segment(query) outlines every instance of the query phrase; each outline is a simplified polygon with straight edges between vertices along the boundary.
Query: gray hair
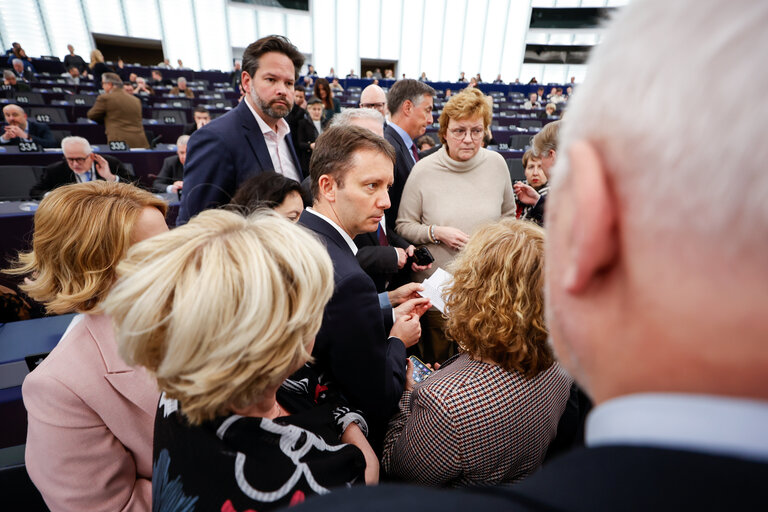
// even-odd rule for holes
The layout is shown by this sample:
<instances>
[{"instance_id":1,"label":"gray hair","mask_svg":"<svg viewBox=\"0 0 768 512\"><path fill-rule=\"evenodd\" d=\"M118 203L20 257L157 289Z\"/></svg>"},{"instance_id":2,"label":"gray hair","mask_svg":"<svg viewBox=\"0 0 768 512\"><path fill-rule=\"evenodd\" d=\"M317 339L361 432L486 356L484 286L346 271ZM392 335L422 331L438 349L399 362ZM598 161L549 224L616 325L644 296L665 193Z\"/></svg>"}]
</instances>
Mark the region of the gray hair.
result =
<instances>
[{"instance_id":1,"label":"gray hair","mask_svg":"<svg viewBox=\"0 0 768 512\"><path fill-rule=\"evenodd\" d=\"M419 105L423 99L424 94L434 97L437 95L435 89L423 82L412 79L403 79L396 82L390 89L387 95L387 106L391 114L394 115L400 110L405 101L409 100L415 105Z\"/></svg>"},{"instance_id":2,"label":"gray hair","mask_svg":"<svg viewBox=\"0 0 768 512\"><path fill-rule=\"evenodd\" d=\"M8 79L15 78L16 76L13 71L9 70L10 69L7 69L3 70L3 77L4 79Z\"/></svg>"},{"instance_id":3,"label":"gray hair","mask_svg":"<svg viewBox=\"0 0 768 512\"><path fill-rule=\"evenodd\" d=\"M15 58L11 60L12 64L14 64L18 63L23 65L23 63L22 59L18 58Z\"/></svg>"},{"instance_id":4,"label":"gray hair","mask_svg":"<svg viewBox=\"0 0 768 512\"><path fill-rule=\"evenodd\" d=\"M76 136L68 136L63 138L61 142L61 147L62 151L66 151L66 147L74 145L80 145L83 149L86 154L90 154L92 151L91 146L88 140L82 137Z\"/></svg>"},{"instance_id":5,"label":"gray hair","mask_svg":"<svg viewBox=\"0 0 768 512\"><path fill-rule=\"evenodd\" d=\"M123 82L121 78L115 73L111 73L103 73L101 77L103 82L109 83L118 88L123 88Z\"/></svg>"},{"instance_id":6,"label":"gray hair","mask_svg":"<svg viewBox=\"0 0 768 512\"><path fill-rule=\"evenodd\" d=\"M376 109L360 108L350 108L348 109L344 109L340 114L336 114L331 120L330 127L350 125L352 120L357 119L371 119L383 125L385 121L384 117Z\"/></svg>"},{"instance_id":7,"label":"gray hair","mask_svg":"<svg viewBox=\"0 0 768 512\"><path fill-rule=\"evenodd\" d=\"M182 82L186 84L187 83L187 79L185 77L181 76L177 79L177 84Z\"/></svg>"},{"instance_id":8,"label":"gray hair","mask_svg":"<svg viewBox=\"0 0 768 512\"><path fill-rule=\"evenodd\" d=\"M768 2L715 2L648 0L622 6L601 44L591 52L587 78L575 91L561 128L558 158L553 174L553 197L567 179L569 146L578 141L590 141L601 156L627 229L646 243L652 243L675 261L686 262L719 257L719 267L728 269L722 258L727 255L729 264L742 265L746 254L764 258L768 232L768 175L764 168L768 155L760 120L768 119L768 102L760 101L745 110L742 97L734 94L734 77L749 76L754 83L765 83L768 78L766 67L754 65L764 59L764 49L768 47ZM686 94L673 94L677 90L686 90Z\"/></svg>"},{"instance_id":9,"label":"gray hair","mask_svg":"<svg viewBox=\"0 0 768 512\"><path fill-rule=\"evenodd\" d=\"M179 136L176 142L176 146L186 146L190 137L189 135L182 135L180 136Z\"/></svg>"}]
</instances>

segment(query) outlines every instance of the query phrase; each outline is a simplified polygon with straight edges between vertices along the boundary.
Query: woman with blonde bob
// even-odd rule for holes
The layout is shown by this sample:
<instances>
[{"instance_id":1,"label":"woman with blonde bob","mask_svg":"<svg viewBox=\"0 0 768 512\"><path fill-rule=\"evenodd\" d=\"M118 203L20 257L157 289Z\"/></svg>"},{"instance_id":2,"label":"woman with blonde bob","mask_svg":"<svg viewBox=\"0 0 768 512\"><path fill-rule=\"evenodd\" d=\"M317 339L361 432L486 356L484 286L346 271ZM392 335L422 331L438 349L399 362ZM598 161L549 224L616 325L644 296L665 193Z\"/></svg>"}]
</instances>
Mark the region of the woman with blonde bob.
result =
<instances>
[{"instance_id":1,"label":"woman with blonde bob","mask_svg":"<svg viewBox=\"0 0 768 512\"><path fill-rule=\"evenodd\" d=\"M382 468L390 476L414 483L435 486L473 486L515 482L530 474L542 463L549 444L555 436L559 419L565 408L572 380L555 360L547 341L547 331L544 321L543 276L544 232L535 224L514 220L503 220L478 230L450 267L455 279L446 291L447 333L460 346L460 353L416 386L410 377L400 404L400 410L390 422L382 459Z\"/></svg>"},{"instance_id":2,"label":"woman with blonde bob","mask_svg":"<svg viewBox=\"0 0 768 512\"><path fill-rule=\"evenodd\" d=\"M327 493L331 487L378 481L378 462L363 434L367 429L364 419L325 389L307 366L326 303L333 293L333 268L324 246L309 233L268 210L247 217L225 210L208 210L191 220L188 224L134 247L118 268L119 280L104 307L114 317L121 354L128 363L143 366L155 377L162 393L156 420L153 488L155 509L178 510L188 506L195 510L267 510L301 502L306 495Z\"/></svg>"},{"instance_id":3,"label":"woman with blonde bob","mask_svg":"<svg viewBox=\"0 0 768 512\"><path fill-rule=\"evenodd\" d=\"M502 216L516 216L516 205L508 168L504 159L500 154L483 148L483 139L492 119L492 103L478 88L468 88L452 96L444 108L439 119L440 126L438 134L442 145L438 151L418 161L412 170L404 186L395 231L415 245L426 245L435 259L432 268L415 274L414 281L421 281L440 268L445 268L465 245L474 231L481 225L499 220ZM425 361L442 362L456 351L443 334L444 321L439 311L432 309L422 317L425 325L421 344Z\"/></svg>"},{"instance_id":4,"label":"woman with blonde bob","mask_svg":"<svg viewBox=\"0 0 768 512\"><path fill-rule=\"evenodd\" d=\"M101 303L116 279L115 268L132 244L167 230L165 220L166 204L151 194L128 184L100 181L57 187L41 201L34 218L33 250L19 255L17 267L7 272L30 276L21 288L32 298L45 304L48 312L55 314L79 312L68 331L49 355L23 382L22 394L29 417L25 456L27 471L51 510L146 510L151 510L152 436L155 411L159 393L153 380L145 372L132 369L119 357L110 318L102 313Z\"/></svg>"}]
</instances>

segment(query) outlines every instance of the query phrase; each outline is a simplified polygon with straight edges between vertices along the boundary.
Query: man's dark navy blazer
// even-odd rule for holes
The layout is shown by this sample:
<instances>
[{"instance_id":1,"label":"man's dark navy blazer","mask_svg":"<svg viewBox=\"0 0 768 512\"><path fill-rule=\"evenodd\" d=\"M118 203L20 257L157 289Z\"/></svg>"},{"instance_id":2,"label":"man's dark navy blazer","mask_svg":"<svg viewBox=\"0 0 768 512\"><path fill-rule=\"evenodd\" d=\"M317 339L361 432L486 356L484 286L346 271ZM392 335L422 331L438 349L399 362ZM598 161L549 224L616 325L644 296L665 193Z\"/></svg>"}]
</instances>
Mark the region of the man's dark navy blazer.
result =
<instances>
[{"instance_id":1,"label":"man's dark navy blazer","mask_svg":"<svg viewBox=\"0 0 768 512\"><path fill-rule=\"evenodd\" d=\"M315 233L326 246L334 267L334 294L325 309L321 328L317 335L313 351L317 370L337 386L353 407L361 409L366 416L374 438L382 436L388 419L395 410L404 388L406 358L405 345L397 338L388 338L388 333L373 281L362 269L351 249L339 232L326 221L306 210L300 217L299 223Z\"/></svg>"},{"instance_id":2,"label":"man's dark navy blazer","mask_svg":"<svg viewBox=\"0 0 768 512\"><path fill-rule=\"evenodd\" d=\"M208 208L214 208L229 202L240 184L248 178L261 172L275 170L259 124L243 99L236 108L195 131L189 140L187 158L184 168L184 184L181 204L177 220L177 226L186 223L191 217ZM290 135L285 139L290 149L295 168L301 174L301 168Z\"/></svg>"}]
</instances>

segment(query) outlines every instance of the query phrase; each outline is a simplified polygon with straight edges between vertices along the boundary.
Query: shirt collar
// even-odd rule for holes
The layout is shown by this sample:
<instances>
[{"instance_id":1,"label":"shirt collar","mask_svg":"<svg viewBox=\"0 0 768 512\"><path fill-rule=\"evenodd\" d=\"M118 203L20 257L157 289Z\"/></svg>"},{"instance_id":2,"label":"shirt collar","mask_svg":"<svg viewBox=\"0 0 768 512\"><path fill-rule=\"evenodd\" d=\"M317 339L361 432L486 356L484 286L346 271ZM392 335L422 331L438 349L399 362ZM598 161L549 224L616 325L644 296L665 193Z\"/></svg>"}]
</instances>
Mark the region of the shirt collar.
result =
<instances>
[{"instance_id":1,"label":"shirt collar","mask_svg":"<svg viewBox=\"0 0 768 512\"><path fill-rule=\"evenodd\" d=\"M329 218L318 212L310 207L307 207L305 210L317 216L322 219L328 223L340 234L347 244L354 255L356 255L358 251L357 247L351 237L339 226L335 222Z\"/></svg>"},{"instance_id":2,"label":"shirt collar","mask_svg":"<svg viewBox=\"0 0 768 512\"><path fill-rule=\"evenodd\" d=\"M252 106L248 100L245 97L243 100L255 118L263 134L276 133L261 117ZM278 122L278 131L276 132L277 136L281 139L290 132L290 128L285 119L280 119Z\"/></svg>"},{"instance_id":3,"label":"shirt collar","mask_svg":"<svg viewBox=\"0 0 768 512\"><path fill-rule=\"evenodd\" d=\"M388 124L390 126L397 132L405 144L410 151L414 143L412 139L403 129L393 122L390 121Z\"/></svg>"},{"instance_id":4,"label":"shirt collar","mask_svg":"<svg viewBox=\"0 0 768 512\"><path fill-rule=\"evenodd\" d=\"M707 395L650 393L631 395L610 400L596 407L587 418L585 441L588 446L615 445L640 445L674 449L685 449L758 460L768 461L768 431L765 427L768 423L768 402L756 400Z\"/></svg>"}]
</instances>

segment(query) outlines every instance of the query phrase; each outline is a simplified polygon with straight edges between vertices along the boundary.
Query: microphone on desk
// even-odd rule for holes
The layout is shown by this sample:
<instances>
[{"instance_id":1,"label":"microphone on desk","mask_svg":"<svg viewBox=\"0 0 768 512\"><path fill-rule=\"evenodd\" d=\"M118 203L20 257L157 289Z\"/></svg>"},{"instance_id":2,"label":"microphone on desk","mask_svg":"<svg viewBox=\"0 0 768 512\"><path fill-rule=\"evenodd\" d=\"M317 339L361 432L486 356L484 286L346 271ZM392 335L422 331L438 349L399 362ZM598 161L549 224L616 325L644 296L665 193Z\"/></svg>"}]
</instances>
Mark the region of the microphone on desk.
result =
<instances>
[{"instance_id":1,"label":"microphone on desk","mask_svg":"<svg viewBox=\"0 0 768 512\"><path fill-rule=\"evenodd\" d=\"M163 137L163 135L161 134L151 139L153 140L150 141L150 149L155 149L157 144Z\"/></svg>"}]
</instances>

